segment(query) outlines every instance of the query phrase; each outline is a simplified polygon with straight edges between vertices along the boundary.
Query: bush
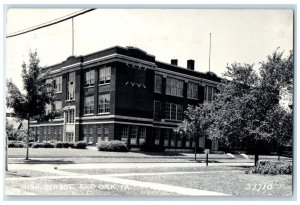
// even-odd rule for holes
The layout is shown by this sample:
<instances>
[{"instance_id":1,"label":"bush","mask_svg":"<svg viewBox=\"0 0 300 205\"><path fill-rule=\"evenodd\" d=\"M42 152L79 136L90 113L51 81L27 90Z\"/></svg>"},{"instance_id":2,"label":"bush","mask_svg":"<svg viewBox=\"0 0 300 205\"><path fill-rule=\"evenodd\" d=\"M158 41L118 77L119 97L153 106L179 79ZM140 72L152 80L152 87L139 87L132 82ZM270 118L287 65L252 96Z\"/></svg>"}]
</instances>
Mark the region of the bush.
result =
<instances>
[{"instance_id":1,"label":"bush","mask_svg":"<svg viewBox=\"0 0 300 205\"><path fill-rule=\"evenodd\" d=\"M98 151L116 152L125 152L129 151L128 147L127 147L126 143L122 142L123 141L113 140L115 141L110 141L100 142L97 146Z\"/></svg>"},{"instance_id":2,"label":"bush","mask_svg":"<svg viewBox=\"0 0 300 205\"><path fill-rule=\"evenodd\" d=\"M141 151L150 152L164 152L165 148L163 146L159 145L154 145L156 144L152 145L144 144L141 146Z\"/></svg>"},{"instance_id":3,"label":"bush","mask_svg":"<svg viewBox=\"0 0 300 205\"><path fill-rule=\"evenodd\" d=\"M75 148L76 141L75 143L73 142L66 142L58 141L54 143L54 148Z\"/></svg>"},{"instance_id":4,"label":"bush","mask_svg":"<svg viewBox=\"0 0 300 205\"><path fill-rule=\"evenodd\" d=\"M286 174L292 174L292 162L282 161L259 161L256 167L248 168L250 169L246 170L246 174L256 173L261 174L275 175Z\"/></svg>"},{"instance_id":5,"label":"bush","mask_svg":"<svg viewBox=\"0 0 300 205\"><path fill-rule=\"evenodd\" d=\"M82 141L77 141L79 142L75 142L74 147L76 149L86 149L87 145L87 143Z\"/></svg>"},{"instance_id":6,"label":"bush","mask_svg":"<svg viewBox=\"0 0 300 205\"><path fill-rule=\"evenodd\" d=\"M36 142L32 144L31 147L34 148L54 148L54 144L52 143L44 142L40 143Z\"/></svg>"},{"instance_id":7,"label":"bush","mask_svg":"<svg viewBox=\"0 0 300 205\"><path fill-rule=\"evenodd\" d=\"M20 141L9 141L8 144L8 148L26 148L26 144L24 142Z\"/></svg>"}]
</instances>

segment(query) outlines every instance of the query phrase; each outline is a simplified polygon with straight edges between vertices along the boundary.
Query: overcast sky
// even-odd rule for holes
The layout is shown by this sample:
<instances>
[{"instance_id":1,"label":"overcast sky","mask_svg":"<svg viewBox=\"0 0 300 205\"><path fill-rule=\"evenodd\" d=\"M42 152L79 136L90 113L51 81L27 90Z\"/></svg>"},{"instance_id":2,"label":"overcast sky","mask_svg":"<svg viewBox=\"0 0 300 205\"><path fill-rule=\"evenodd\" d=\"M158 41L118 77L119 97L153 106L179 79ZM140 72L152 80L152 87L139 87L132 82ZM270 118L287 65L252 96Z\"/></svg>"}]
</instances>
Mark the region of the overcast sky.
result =
<instances>
[{"instance_id":1,"label":"overcast sky","mask_svg":"<svg viewBox=\"0 0 300 205\"><path fill-rule=\"evenodd\" d=\"M266 60L266 56L270 54L278 47L287 52L293 48L293 14L291 10L252 10L240 9L232 10L176 9L99 9L74 18L75 34L75 55L83 55L117 45L122 46L135 46L155 56L157 60L168 62L174 58L178 59L179 66L186 67L186 60L195 59L195 70L203 72L208 71L209 47L209 33L212 33L211 70L220 76L224 72L227 63L254 63L258 66L259 62ZM6 77L11 78L19 87L21 83L21 64L28 59L29 50L37 50L42 66L55 64L63 61L72 54L71 25L71 19L62 23L12 38L8 38L6 42ZM49 21L82 9L10 9L7 14L7 34Z\"/></svg>"}]
</instances>

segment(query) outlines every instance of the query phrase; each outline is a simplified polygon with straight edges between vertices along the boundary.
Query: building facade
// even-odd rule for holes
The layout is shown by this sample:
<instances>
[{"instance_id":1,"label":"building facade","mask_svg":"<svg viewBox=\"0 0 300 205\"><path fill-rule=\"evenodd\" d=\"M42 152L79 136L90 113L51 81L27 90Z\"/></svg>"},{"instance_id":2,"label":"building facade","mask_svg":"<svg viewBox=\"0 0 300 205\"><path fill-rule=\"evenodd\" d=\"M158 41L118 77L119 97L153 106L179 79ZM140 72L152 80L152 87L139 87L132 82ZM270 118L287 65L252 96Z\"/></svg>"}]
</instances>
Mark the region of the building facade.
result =
<instances>
[{"instance_id":1,"label":"building facade","mask_svg":"<svg viewBox=\"0 0 300 205\"><path fill-rule=\"evenodd\" d=\"M194 105L212 100L219 84L222 80L213 73L202 73L194 70L194 60L187 60L187 68L177 67L177 59L172 59L170 64L158 61L153 56L137 48L116 46L89 55L76 57L72 56L62 63L44 68L42 72L47 72L46 83L52 82L56 90L55 102L51 105L47 105L46 112L54 109L63 111L61 116L49 122L38 123L33 121L31 127L37 141L85 141L92 145L102 141L119 140L126 142L131 147L139 147L144 144L153 145L161 145L168 149L192 149L195 145L194 141L183 139L172 130L183 120L183 113L189 104ZM195 146L210 148L217 151L217 143L211 142L203 137L197 142Z\"/></svg>"}]
</instances>

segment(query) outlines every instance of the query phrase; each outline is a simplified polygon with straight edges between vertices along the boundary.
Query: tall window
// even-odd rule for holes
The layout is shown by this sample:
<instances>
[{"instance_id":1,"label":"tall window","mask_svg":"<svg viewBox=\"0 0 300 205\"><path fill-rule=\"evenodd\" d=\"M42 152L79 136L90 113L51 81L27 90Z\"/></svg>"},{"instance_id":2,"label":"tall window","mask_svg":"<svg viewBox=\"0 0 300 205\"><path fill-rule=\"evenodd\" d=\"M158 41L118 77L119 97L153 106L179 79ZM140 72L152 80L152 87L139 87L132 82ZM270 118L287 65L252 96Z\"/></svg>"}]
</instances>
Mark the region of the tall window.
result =
<instances>
[{"instance_id":1,"label":"tall window","mask_svg":"<svg viewBox=\"0 0 300 205\"><path fill-rule=\"evenodd\" d=\"M61 93L62 91L62 76L59 76L55 78L53 82L54 88L56 91L56 93Z\"/></svg>"},{"instance_id":2,"label":"tall window","mask_svg":"<svg viewBox=\"0 0 300 205\"><path fill-rule=\"evenodd\" d=\"M52 105L50 104L46 104L46 106L45 110L46 114L50 113L52 110Z\"/></svg>"},{"instance_id":3,"label":"tall window","mask_svg":"<svg viewBox=\"0 0 300 205\"><path fill-rule=\"evenodd\" d=\"M101 94L103 95L99 95L98 98L98 113L109 113L110 111L110 94Z\"/></svg>"},{"instance_id":4,"label":"tall window","mask_svg":"<svg viewBox=\"0 0 300 205\"><path fill-rule=\"evenodd\" d=\"M94 113L94 96L88 96L90 97L85 97L84 113L85 114L90 114Z\"/></svg>"},{"instance_id":5,"label":"tall window","mask_svg":"<svg viewBox=\"0 0 300 205\"><path fill-rule=\"evenodd\" d=\"M62 101L55 101L54 104L55 110L59 111L62 110Z\"/></svg>"},{"instance_id":6,"label":"tall window","mask_svg":"<svg viewBox=\"0 0 300 205\"><path fill-rule=\"evenodd\" d=\"M161 104L160 101L154 101L154 119L159 119L160 117L161 108Z\"/></svg>"},{"instance_id":7,"label":"tall window","mask_svg":"<svg viewBox=\"0 0 300 205\"><path fill-rule=\"evenodd\" d=\"M156 73L155 78L155 87L154 91L158 93L161 93L162 91L162 76L161 75L157 75Z\"/></svg>"},{"instance_id":8,"label":"tall window","mask_svg":"<svg viewBox=\"0 0 300 205\"><path fill-rule=\"evenodd\" d=\"M103 125L101 124L99 125L98 125L97 129L97 133L98 143L102 141L103 141Z\"/></svg>"},{"instance_id":9,"label":"tall window","mask_svg":"<svg viewBox=\"0 0 300 205\"><path fill-rule=\"evenodd\" d=\"M106 124L104 126L104 141L108 141L109 137L109 126L110 125Z\"/></svg>"},{"instance_id":10,"label":"tall window","mask_svg":"<svg viewBox=\"0 0 300 205\"><path fill-rule=\"evenodd\" d=\"M111 67L103 67L99 69L99 84L103 84L110 83L111 77Z\"/></svg>"},{"instance_id":11,"label":"tall window","mask_svg":"<svg viewBox=\"0 0 300 205\"><path fill-rule=\"evenodd\" d=\"M66 122L69 123L74 123L75 121L75 114L74 109L69 109L71 110L67 110L66 113Z\"/></svg>"},{"instance_id":12,"label":"tall window","mask_svg":"<svg viewBox=\"0 0 300 205\"><path fill-rule=\"evenodd\" d=\"M139 145L141 145L145 142L146 138L146 127L139 127Z\"/></svg>"},{"instance_id":13,"label":"tall window","mask_svg":"<svg viewBox=\"0 0 300 205\"><path fill-rule=\"evenodd\" d=\"M217 90L216 87L210 86L205 86L204 91L204 100L207 101L211 101L215 98L216 90Z\"/></svg>"},{"instance_id":14,"label":"tall window","mask_svg":"<svg viewBox=\"0 0 300 205\"><path fill-rule=\"evenodd\" d=\"M125 127L122 127L121 137L121 141L125 142L126 144L128 141L129 127L127 126L123 126Z\"/></svg>"},{"instance_id":15,"label":"tall window","mask_svg":"<svg viewBox=\"0 0 300 205\"><path fill-rule=\"evenodd\" d=\"M161 130L160 128L155 128L155 144L158 145L160 144L160 140Z\"/></svg>"},{"instance_id":16,"label":"tall window","mask_svg":"<svg viewBox=\"0 0 300 205\"><path fill-rule=\"evenodd\" d=\"M93 86L95 83L95 71L96 70L93 69L85 71L85 76L84 74L85 80L85 86Z\"/></svg>"},{"instance_id":17,"label":"tall window","mask_svg":"<svg viewBox=\"0 0 300 205\"><path fill-rule=\"evenodd\" d=\"M180 120L181 122L183 113L183 109L182 105L172 103L168 103L167 101L166 106L165 114L166 119L175 120Z\"/></svg>"},{"instance_id":18,"label":"tall window","mask_svg":"<svg viewBox=\"0 0 300 205\"><path fill-rule=\"evenodd\" d=\"M137 143L137 137L138 131L138 127L134 125L135 126L131 126L130 137L130 144L132 145L136 145Z\"/></svg>"},{"instance_id":19,"label":"tall window","mask_svg":"<svg viewBox=\"0 0 300 205\"><path fill-rule=\"evenodd\" d=\"M189 98L198 99L198 85L195 83L193 83L189 82L188 84L187 97Z\"/></svg>"},{"instance_id":20,"label":"tall window","mask_svg":"<svg viewBox=\"0 0 300 205\"><path fill-rule=\"evenodd\" d=\"M89 136L88 141L89 143L93 143L94 130L94 126L90 125L89 128Z\"/></svg>"},{"instance_id":21,"label":"tall window","mask_svg":"<svg viewBox=\"0 0 300 205\"><path fill-rule=\"evenodd\" d=\"M68 73L67 78L67 100L74 100L75 98L75 72L70 72L72 73Z\"/></svg>"},{"instance_id":22,"label":"tall window","mask_svg":"<svg viewBox=\"0 0 300 205\"><path fill-rule=\"evenodd\" d=\"M183 95L183 81L181 80L176 79L172 78L167 78L166 83L166 94L176 96L182 97Z\"/></svg>"}]
</instances>

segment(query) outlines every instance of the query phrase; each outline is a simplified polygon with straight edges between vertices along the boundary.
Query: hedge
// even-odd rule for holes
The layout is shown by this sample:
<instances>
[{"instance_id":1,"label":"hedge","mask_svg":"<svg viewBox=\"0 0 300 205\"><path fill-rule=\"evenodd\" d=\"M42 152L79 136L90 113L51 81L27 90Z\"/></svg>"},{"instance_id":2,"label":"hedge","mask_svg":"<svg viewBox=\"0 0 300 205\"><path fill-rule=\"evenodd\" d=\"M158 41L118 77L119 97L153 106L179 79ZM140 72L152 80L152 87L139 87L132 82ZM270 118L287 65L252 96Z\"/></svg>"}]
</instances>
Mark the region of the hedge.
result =
<instances>
[{"instance_id":1,"label":"hedge","mask_svg":"<svg viewBox=\"0 0 300 205\"><path fill-rule=\"evenodd\" d=\"M246 174L250 174L254 173L266 175L275 175L288 174L292 174L292 162L284 161L259 161L257 165L257 166L249 168L250 169L246 170Z\"/></svg>"},{"instance_id":2,"label":"hedge","mask_svg":"<svg viewBox=\"0 0 300 205\"><path fill-rule=\"evenodd\" d=\"M53 143L43 142L41 143L37 142L35 143L34 143L30 146L33 148L54 148L54 144Z\"/></svg>"},{"instance_id":3,"label":"hedge","mask_svg":"<svg viewBox=\"0 0 300 205\"><path fill-rule=\"evenodd\" d=\"M26 148L26 144L24 142L20 141L9 141L8 144L8 148Z\"/></svg>"},{"instance_id":4,"label":"hedge","mask_svg":"<svg viewBox=\"0 0 300 205\"><path fill-rule=\"evenodd\" d=\"M124 141L112 140L114 141L106 141L98 143L97 146L98 151L116 152L128 152L129 150L129 149L126 144L126 143L122 142Z\"/></svg>"}]
</instances>

